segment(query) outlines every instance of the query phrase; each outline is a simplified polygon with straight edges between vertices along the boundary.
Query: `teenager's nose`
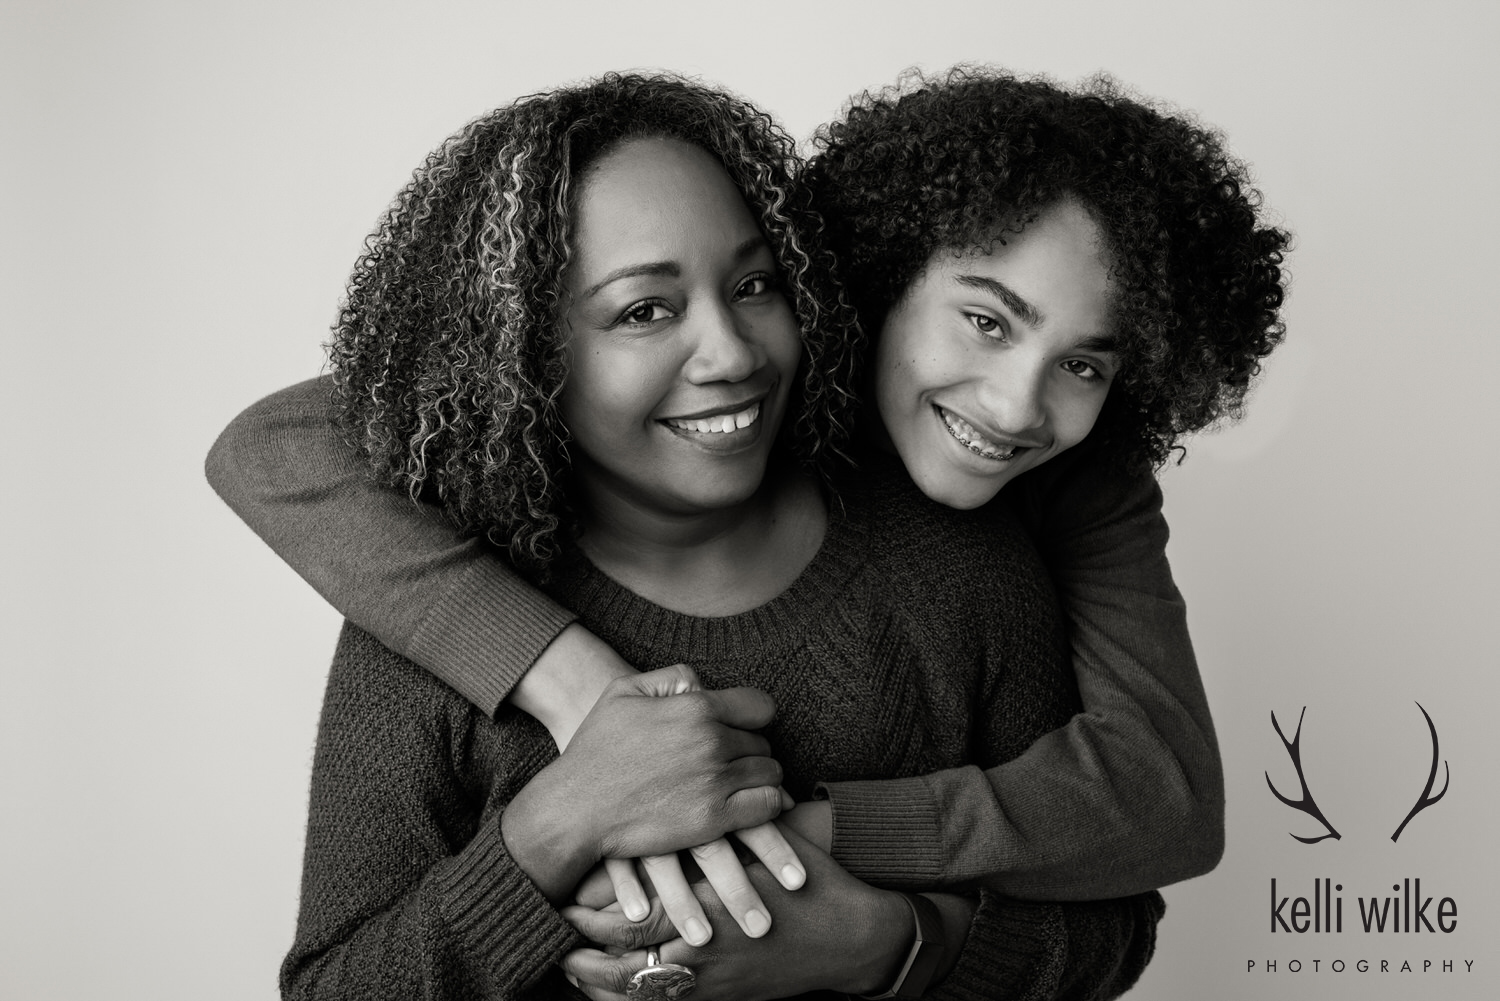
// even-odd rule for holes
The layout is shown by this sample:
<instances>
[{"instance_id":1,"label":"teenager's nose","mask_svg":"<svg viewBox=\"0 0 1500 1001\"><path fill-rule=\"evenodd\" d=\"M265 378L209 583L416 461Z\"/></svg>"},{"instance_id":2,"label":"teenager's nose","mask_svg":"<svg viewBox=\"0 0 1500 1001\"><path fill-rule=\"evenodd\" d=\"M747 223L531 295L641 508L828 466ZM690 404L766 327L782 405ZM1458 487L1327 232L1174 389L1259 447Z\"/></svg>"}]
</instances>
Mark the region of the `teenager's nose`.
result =
<instances>
[{"instance_id":1,"label":"teenager's nose","mask_svg":"<svg viewBox=\"0 0 1500 1001\"><path fill-rule=\"evenodd\" d=\"M693 383L736 382L747 378L767 363L765 348L752 338L748 329L742 329L738 318L726 303L700 309L698 316L691 319L691 330L696 336L694 351L685 368L686 377Z\"/></svg>"},{"instance_id":2,"label":"teenager's nose","mask_svg":"<svg viewBox=\"0 0 1500 1001\"><path fill-rule=\"evenodd\" d=\"M1011 434L1019 434L1040 428L1046 421L1044 401L1047 366L1044 360L1030 360L1020 356L1020 352L1010 352L997 359L989 370L985 372L979 388L979 401L999 429Z\"/></svg>"}]
</instances>

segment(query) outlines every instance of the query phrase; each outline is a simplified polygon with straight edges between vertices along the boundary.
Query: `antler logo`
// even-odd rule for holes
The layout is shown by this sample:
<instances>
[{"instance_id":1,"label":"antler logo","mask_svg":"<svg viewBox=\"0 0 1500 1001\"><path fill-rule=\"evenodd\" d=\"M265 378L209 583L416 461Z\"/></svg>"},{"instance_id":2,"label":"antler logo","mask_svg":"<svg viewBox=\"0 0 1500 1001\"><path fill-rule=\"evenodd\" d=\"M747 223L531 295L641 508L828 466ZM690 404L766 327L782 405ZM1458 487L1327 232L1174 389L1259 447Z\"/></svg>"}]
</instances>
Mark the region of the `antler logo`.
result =
<instances>
[{"instance_id":1,"label":"antler logo","mask_svg":"<svg viewBox=\"0 0 1500 1001\"><path fill-rule=\"evenodd\" d=\"M1273 711L1271 715L1273 726L1287 751L1296 771L1301 787L1301 799L1293 800L1279 792L1270 778L1269 771L1265 773L1267 784L1274 796L1284 804L1309 815L1323 824L1327 832L1316 837L1304 837L1291 834L1294 839L1310 845L1330 838L1338 840L1342 837L1318 807L1308 787L1300 756L1300 740L1302 723L1307 709L1304 705L1293 739L1287 741ZM1421 811L1439 801L1447 792L1451 774L1444 760L1445 780L1443 789L1434 796L1432 792L1439 760L1439 746L1435 725L1423 706L1416 702L1424 717L1432 739L1433 757L1430 772L1425 786L1417 801L1391 836L1393 842L1397 841L1409 822Z\"/></svg>"}]
</instances>

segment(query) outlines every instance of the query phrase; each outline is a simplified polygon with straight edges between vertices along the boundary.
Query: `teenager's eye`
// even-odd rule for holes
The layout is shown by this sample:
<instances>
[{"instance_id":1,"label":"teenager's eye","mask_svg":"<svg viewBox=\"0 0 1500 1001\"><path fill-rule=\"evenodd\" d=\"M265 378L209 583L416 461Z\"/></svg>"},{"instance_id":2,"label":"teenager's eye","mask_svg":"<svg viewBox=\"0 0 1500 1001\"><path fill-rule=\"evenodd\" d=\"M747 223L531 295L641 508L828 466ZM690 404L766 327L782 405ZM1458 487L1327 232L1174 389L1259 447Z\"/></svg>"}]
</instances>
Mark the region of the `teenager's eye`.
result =
<instances>
[{"instance_id":1,"label":"teenager's eye","mask_svg":"<svg viewBox=\"0 0 1500 1001\"><path fill-rule=\"evenodd\" d=\"M1079 359L1071 359L1062 363L1064 370L1078 377L1090 382L1106 380L1107 375L1092 363Z\"/></svg>"},{"instance_id":2,"label":"teenager's eye","mask_svg":"<svg viewBox=\"0 0 1500 1001\"><path fill-rule=\"evenodd\" d=\"M966 313L965 315L975 330L988 339L1004 342L1008 340L1007 332L1000 321L991 316L981 313Z\"/></svg>"},{"instance_id":3,"label":"teenager's eye","mask_svg":"<svg viewBox=\"0 0 1500 1001\"><path fill-rule=\"evenodd\" d=\"M769 274L760 273L748 277L735 289L735 299L742 299L751 298L764 295L774 290L775 286L774 280Z\"/></svg>"},{"instance_id":4,"label":"teenager's eye","mask_svg":"<svg viewBox=\"0 0 1500 1001\"><path fill-rule=\"evenodd\" d=\"M646 300L631 305L624 310L617 319L617 323L633 325L642 325L669 318L675 314L666 304L658 300Z\"/></svg>"}]
</instances>

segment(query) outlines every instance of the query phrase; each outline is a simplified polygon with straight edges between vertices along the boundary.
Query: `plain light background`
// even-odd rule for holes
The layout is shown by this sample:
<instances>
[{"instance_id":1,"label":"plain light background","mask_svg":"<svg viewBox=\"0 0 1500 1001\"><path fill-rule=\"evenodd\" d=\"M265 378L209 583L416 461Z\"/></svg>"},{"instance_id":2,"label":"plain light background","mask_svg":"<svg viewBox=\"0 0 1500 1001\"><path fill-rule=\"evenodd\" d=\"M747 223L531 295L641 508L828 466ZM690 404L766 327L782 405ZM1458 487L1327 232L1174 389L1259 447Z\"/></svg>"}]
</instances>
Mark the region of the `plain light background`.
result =
<instances>
[{"instance_id":1,"label":"plain light background","mask_svg":"<svg viewBox=\"0 0 1500 1001\"><path fill-rule=\"evenodd\" d=\"M6 199L0 290L5 322L0 408L4 438L0 715L0 998L269 999L293 928L307 781L320 691L339 619L214 498L201 464L216 431L254 398L320 370L321 342L364 234L425 152L469 118L521 94L613 68L662 67L704 76L751 97L804 137L857 90L890 82L902 68L981 60L1071 80L1101 69L1219 124L1253 167L1270 206L1297 233L1287 345L1272 359L1245 423L1194 444L1188 462L1164 473L1174 559L1222 739L1230 795L1228 855L1212 875L1171 889L1157 959L1132 998L1477 998L1497 995L1496 733L1497 473L1497 287L1497 16L1493 5L1450 3L874 3L708 4L78 3L5 0L0 6L0 78ZM1406 877L1459 902L1453 935L1271 935L1268 881L1298 896L1324 875L1345 886L1346 908ZM1294 796L1297 780L1269 722L1272 710L1289 726L1307 705L1302 752L1316 797L1345 837L1310 847L1290 839L1317 826L1269 797L1263 771ZM1453 788L1394 844L1388 838L1426 781L1430 747L1416 701L1435 718Z\"/></svg>"}]
</instances>

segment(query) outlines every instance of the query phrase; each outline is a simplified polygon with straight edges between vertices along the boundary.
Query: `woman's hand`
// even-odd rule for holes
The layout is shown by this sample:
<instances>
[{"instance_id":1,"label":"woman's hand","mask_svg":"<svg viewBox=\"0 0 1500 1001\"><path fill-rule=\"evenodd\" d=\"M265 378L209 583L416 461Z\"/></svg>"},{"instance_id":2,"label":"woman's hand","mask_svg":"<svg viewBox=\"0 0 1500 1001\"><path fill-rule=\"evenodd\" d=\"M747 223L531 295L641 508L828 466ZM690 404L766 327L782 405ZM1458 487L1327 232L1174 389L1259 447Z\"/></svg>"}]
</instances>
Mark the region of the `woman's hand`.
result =
<instances>
[{"instance_id":1,"label":"woman's hand","mask_svg":"<svg viewBox=\"0 0 1500 1001\"><path fill-rule=\"evenodd\" d=\"M823 852L793 834L786 835L807 868L808 880L800 892L788 893L759 863L746 869L753 885L778 915L773 933L758 938L740 934L723 904L705 883L694 884L697 899L717 931L709 945L693 946L680 938L669 938L661 947L661 962L689 965L697 977L696 995L721 1001L747 1001L788 996L819 988L855 993L876 993L891 983L912 942L914 928L909 908L899 894L878 890L852 877ZM622 998L630 977L645 965L644 947L673 934L664 910L658 903L644 922L630 921L614 906L600 910L579 906L564 909L563 914L587 938L621 955L598 949L577 949L562 960L563 970L595 1001Z\"/></svg>"},{"instance_id":2,"label":"woman's hand","mask_svg":"<svg viewBox=\"0 0 1500 1001\"><path fill-rule=\"evenodd\" d=\"M697 678L689 668L681 666L612 681L563 753L520 791L501 816L502 832L511 855L551 901L562 902L587 870L604 857L626 858L671 853L684 845L705 844L732 830L753 827L774 818L782 808L781 771L764 737L751 732L770 723L775 707L770 697L755 689L695 690ZM653 697L663 691L682 692L669 698Z\"/></svg>"}]
</instances>

